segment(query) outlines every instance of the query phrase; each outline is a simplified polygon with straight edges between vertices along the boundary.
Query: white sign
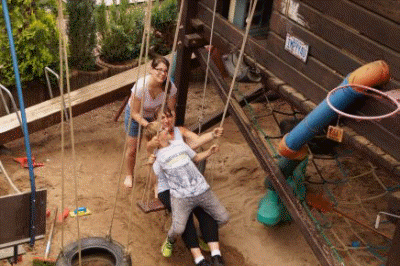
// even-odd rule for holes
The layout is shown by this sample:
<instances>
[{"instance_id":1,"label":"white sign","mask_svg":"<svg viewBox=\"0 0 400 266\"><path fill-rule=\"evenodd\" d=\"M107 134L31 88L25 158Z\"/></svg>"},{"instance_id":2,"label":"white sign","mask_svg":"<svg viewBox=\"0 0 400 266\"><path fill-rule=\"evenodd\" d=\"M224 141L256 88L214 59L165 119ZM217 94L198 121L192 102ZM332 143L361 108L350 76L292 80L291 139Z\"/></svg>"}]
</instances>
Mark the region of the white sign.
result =
<instances>
[{"instance_id":1,"label":"white sign","mask_svg":"<svg viewBox=\"0 0 400 266\"><path fill-rule=\"evenodd\" d=\"M286 37L285 47L285 51L286 50L296 57L304 62L306 62L308 54L309 46L299 39L293 36L292 36L288 33Z\"/></svg>"}]
</instances>

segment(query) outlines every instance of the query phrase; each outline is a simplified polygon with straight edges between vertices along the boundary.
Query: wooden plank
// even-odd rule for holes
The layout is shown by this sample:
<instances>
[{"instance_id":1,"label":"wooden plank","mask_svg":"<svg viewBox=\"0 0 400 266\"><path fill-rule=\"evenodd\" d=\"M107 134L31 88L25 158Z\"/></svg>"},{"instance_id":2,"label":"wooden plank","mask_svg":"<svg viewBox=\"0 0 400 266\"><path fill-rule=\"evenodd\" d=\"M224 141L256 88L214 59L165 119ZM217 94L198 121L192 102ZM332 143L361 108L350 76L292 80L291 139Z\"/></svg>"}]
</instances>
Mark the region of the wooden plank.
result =
<instances>
[{"instance_id":1,"label":"wooden plank","mask_svg":"<svg viewBox=\"0 0 400 266\"><path fill-rule=\"evenodd\" d=\"M0 260L10 258L14 256L14 248L16 247L12 246L14 247L9 247L4 249L0 249ZM25 254L26 252L23 246L21 245L17 245L17 254L20 255Z\"/></svg>"},{"instance_id":2,"label":"wooden plank","mask_svg":"<svg viewBox=\"0 0 400 266\"><path fill-rule=\"evenodd\" d=\"M400 161L400 150L398 146L400 142L400 135L394 133L390 131L386 128L379 122L375 121L360 121L348 120L344 123L355 131L366 138L377 146L381 148L396 159Z\"/></svg>"},{"instance_id":3,"label":"wooden plank","mask_svg":"<svg viewBox=\"0 0 400 266\"><path fill-rule=\"evenodd\" d=\"M295 57L284 49L285 43L285 39L272 32L269 32L266 40L258 42L266 47L273 53L277 56L282 59L288 64L293 67L297 69L302 73L328 90L332 89L342 82L344 76L339 74L311 56L307 57L307 62L305 63Z\"/></svg>"},{"instance_id":4,"label":"wooden plank","mask_svg":"<svg viewBox=\"0 0 400 266\"><path fill-rule=\"evenodd\" d=\"M330 43L319 36L294 22L278 12L274 11L271 17L270 24L270 29L283 38L285 38L289 28L291 33L310 45L309 55L320 61L344 76L347 75L365 63L366 62L348 52ZM400 86L400 82L393 79L385 86L385 90L391 90Z\"/></svg>"},{"instance_id":5,"label":"wooden plank","mask_svg":"<svg viewBox=\"0 0 400 266\"><path fill-rule=\"evenodd\" d=\"M380 15L392 21L400 24L400 1L396 0L386 0L382 1L372 0L350 0L350 1L367 9L372 12Z\"/></svg>"},{"instance_id":6,"label":"wooden plank","mask_svg":"<svg viewBox=\"0 0 400 266\"><path fill-rule=\"evenodd\" d=\"M379 60L385 60L390 65L392 76L399 80L400 80L400 53L397 52L379 43L379 40L370 39L363 34L355 31L342 23L338 23L336 19L328 16L304 4L300 4L298 12L307 23L310 31L336 46L349 52L356 56L365 62L369 62ZM364 20L363 24L373 28L373 21ZM384 38L385 33L392 29L386 29L382 34L382 38ZM334 8L330 8L329 10L336 9L336 3L333 4ZM398 48L398 39L396 48ZM311 1L314 3L319 1ZM350 17L348 14L346 17Z\"/></svg>"},{"instance_id":7,"label":"wooden plank","mask_svg":"<svg viewBox=\"0 0 400 266\"><path fill-rule=\"evenodd\" d=\"M4 196L0 197L0 240L0 248L8 247L10 243L19 241L24 239L29 241L30 235L30 202L31 192L26 192L24 193ZM38 236L45 235L46 231L46 206L47 190L38 190L36 193L36 203L35 207L36 211L35 226L36 230L35 235Z\"/></svg>"},{"instance_id":8,"label":"wooden plank","mask_svg":"<svg viewBox=\"0 0 400 266\"><path fill-rule=\"evenodd\" d=\"M290 29L291 33L305 42L310 45L309 54L326 65L335 70L342 75L346 75L363 64L363 62L358 59L354 58L350 54L343 51L309 31L300 26L276 11L272 13L270 23L270 30L285 39L288 29Z\"/></svg>"},{"instance_id":9,"label":"wooden plank","mask_svg":"<svg viewBox=\"0 0 400 266\"><path fill-rule=\"evenodd\" d=\"M360 33L382 44L387 46L400 53L399 39L400 33L400 24L391 21L351 2L345 0L329 1L301 0L306 3L328 16L330 16L355 29Z\"/></svg>"},{"instance_id":10,"label":"wooden plank","mask_svg":"<svg viewBox=\"0 0 400 266\"><path fill-rule=\"evenodd\" d=\"M73 117L119 99L129 94L130 90L137 78L143 76L145 72L145 68L151 63L129 70L71 92L69 101L65 95L67 107L71 101ZM31 133L61 122L60 107L61 96L49 100L25 109L29 133ZM20 126L15 114L10 114L0 118L0 145L5 144L6 142L14 140L23 136Z\"/></svg>"}]
</instances>

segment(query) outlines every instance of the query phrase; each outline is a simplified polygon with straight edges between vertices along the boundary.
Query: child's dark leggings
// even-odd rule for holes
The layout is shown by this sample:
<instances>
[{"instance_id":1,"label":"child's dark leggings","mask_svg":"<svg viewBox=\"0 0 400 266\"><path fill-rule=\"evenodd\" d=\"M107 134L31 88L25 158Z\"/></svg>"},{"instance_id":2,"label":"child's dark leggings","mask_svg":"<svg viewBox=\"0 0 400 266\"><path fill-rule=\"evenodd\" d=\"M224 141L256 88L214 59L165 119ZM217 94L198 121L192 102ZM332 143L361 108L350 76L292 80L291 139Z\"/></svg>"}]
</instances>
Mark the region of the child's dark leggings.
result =
<instances>
[{"instance_id":1,"label":"child's dark leggings","mask_svg":"<svg viewBox=\"0 0 400 266\"><path fill-rule=\"evenodd\" d=\"M200 207L196 207L191 213L187 222L185 230L182 235L183 240L188 249L199 247L196 228L195 227L193 218L193 214L195 215L199 223L199 225L203 238L206 243L219 241L218 228L217 222L207 213ZM158 197L170 212L171 210L170 195L170 191L166 190L158 194Z\"/></svg>"}]
</instances>

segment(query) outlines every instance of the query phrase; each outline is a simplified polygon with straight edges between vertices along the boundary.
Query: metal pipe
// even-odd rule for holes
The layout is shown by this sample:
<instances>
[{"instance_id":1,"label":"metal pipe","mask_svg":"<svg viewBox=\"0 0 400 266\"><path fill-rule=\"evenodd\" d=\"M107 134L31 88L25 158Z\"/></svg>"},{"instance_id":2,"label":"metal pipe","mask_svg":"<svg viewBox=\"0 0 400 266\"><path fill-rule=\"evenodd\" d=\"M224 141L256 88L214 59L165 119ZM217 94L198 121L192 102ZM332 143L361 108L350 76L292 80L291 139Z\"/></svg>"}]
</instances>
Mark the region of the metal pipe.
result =
<instances>
[{"instance_id":1,"label":"metal pipe","mask_svg":"<svg viewBox=\"0 0 400 266\"><path fill-rule=\"evenodd\" d=\"M13 65L15 76L20 108L21 112L22 125L24 137L24 141L26 150L29 169L29 173L31 184L31 206L30 233L30 244L32 247L35 243L35 222L36 214L35 212L36 196L35 177L33 169L33 165L30 146L29 135L28 130L25 110L22 92L21 86L20 77L18 66L18 62L13 38L11 24L6 0L2 0L2 4L4 17L6 25L7 31L10 47L10 52L12 57Z\"/></svg>"}]
</instances>

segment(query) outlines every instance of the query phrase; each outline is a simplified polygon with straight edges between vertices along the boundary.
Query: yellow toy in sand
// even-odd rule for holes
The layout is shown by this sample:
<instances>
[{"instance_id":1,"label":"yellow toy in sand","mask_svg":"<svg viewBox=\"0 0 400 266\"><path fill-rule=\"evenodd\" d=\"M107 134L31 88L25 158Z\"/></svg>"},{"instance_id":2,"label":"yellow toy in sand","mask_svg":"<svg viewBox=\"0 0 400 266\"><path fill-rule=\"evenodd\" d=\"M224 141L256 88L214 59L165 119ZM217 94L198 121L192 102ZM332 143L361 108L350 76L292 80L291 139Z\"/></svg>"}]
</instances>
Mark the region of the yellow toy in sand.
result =
<instances>
[{"instance_id":1,"label":"yellow toy in sand","mask_svg":"<svg viewBox=\"0 0 400 266\"><path fill-rule=\"evenodd\" d=\"M73 211L72 211L69 213L70 217L83 216L90 215L91 213L91 211L85 207L80 207L78 208Z\"/></svg>"}]
</instances>

